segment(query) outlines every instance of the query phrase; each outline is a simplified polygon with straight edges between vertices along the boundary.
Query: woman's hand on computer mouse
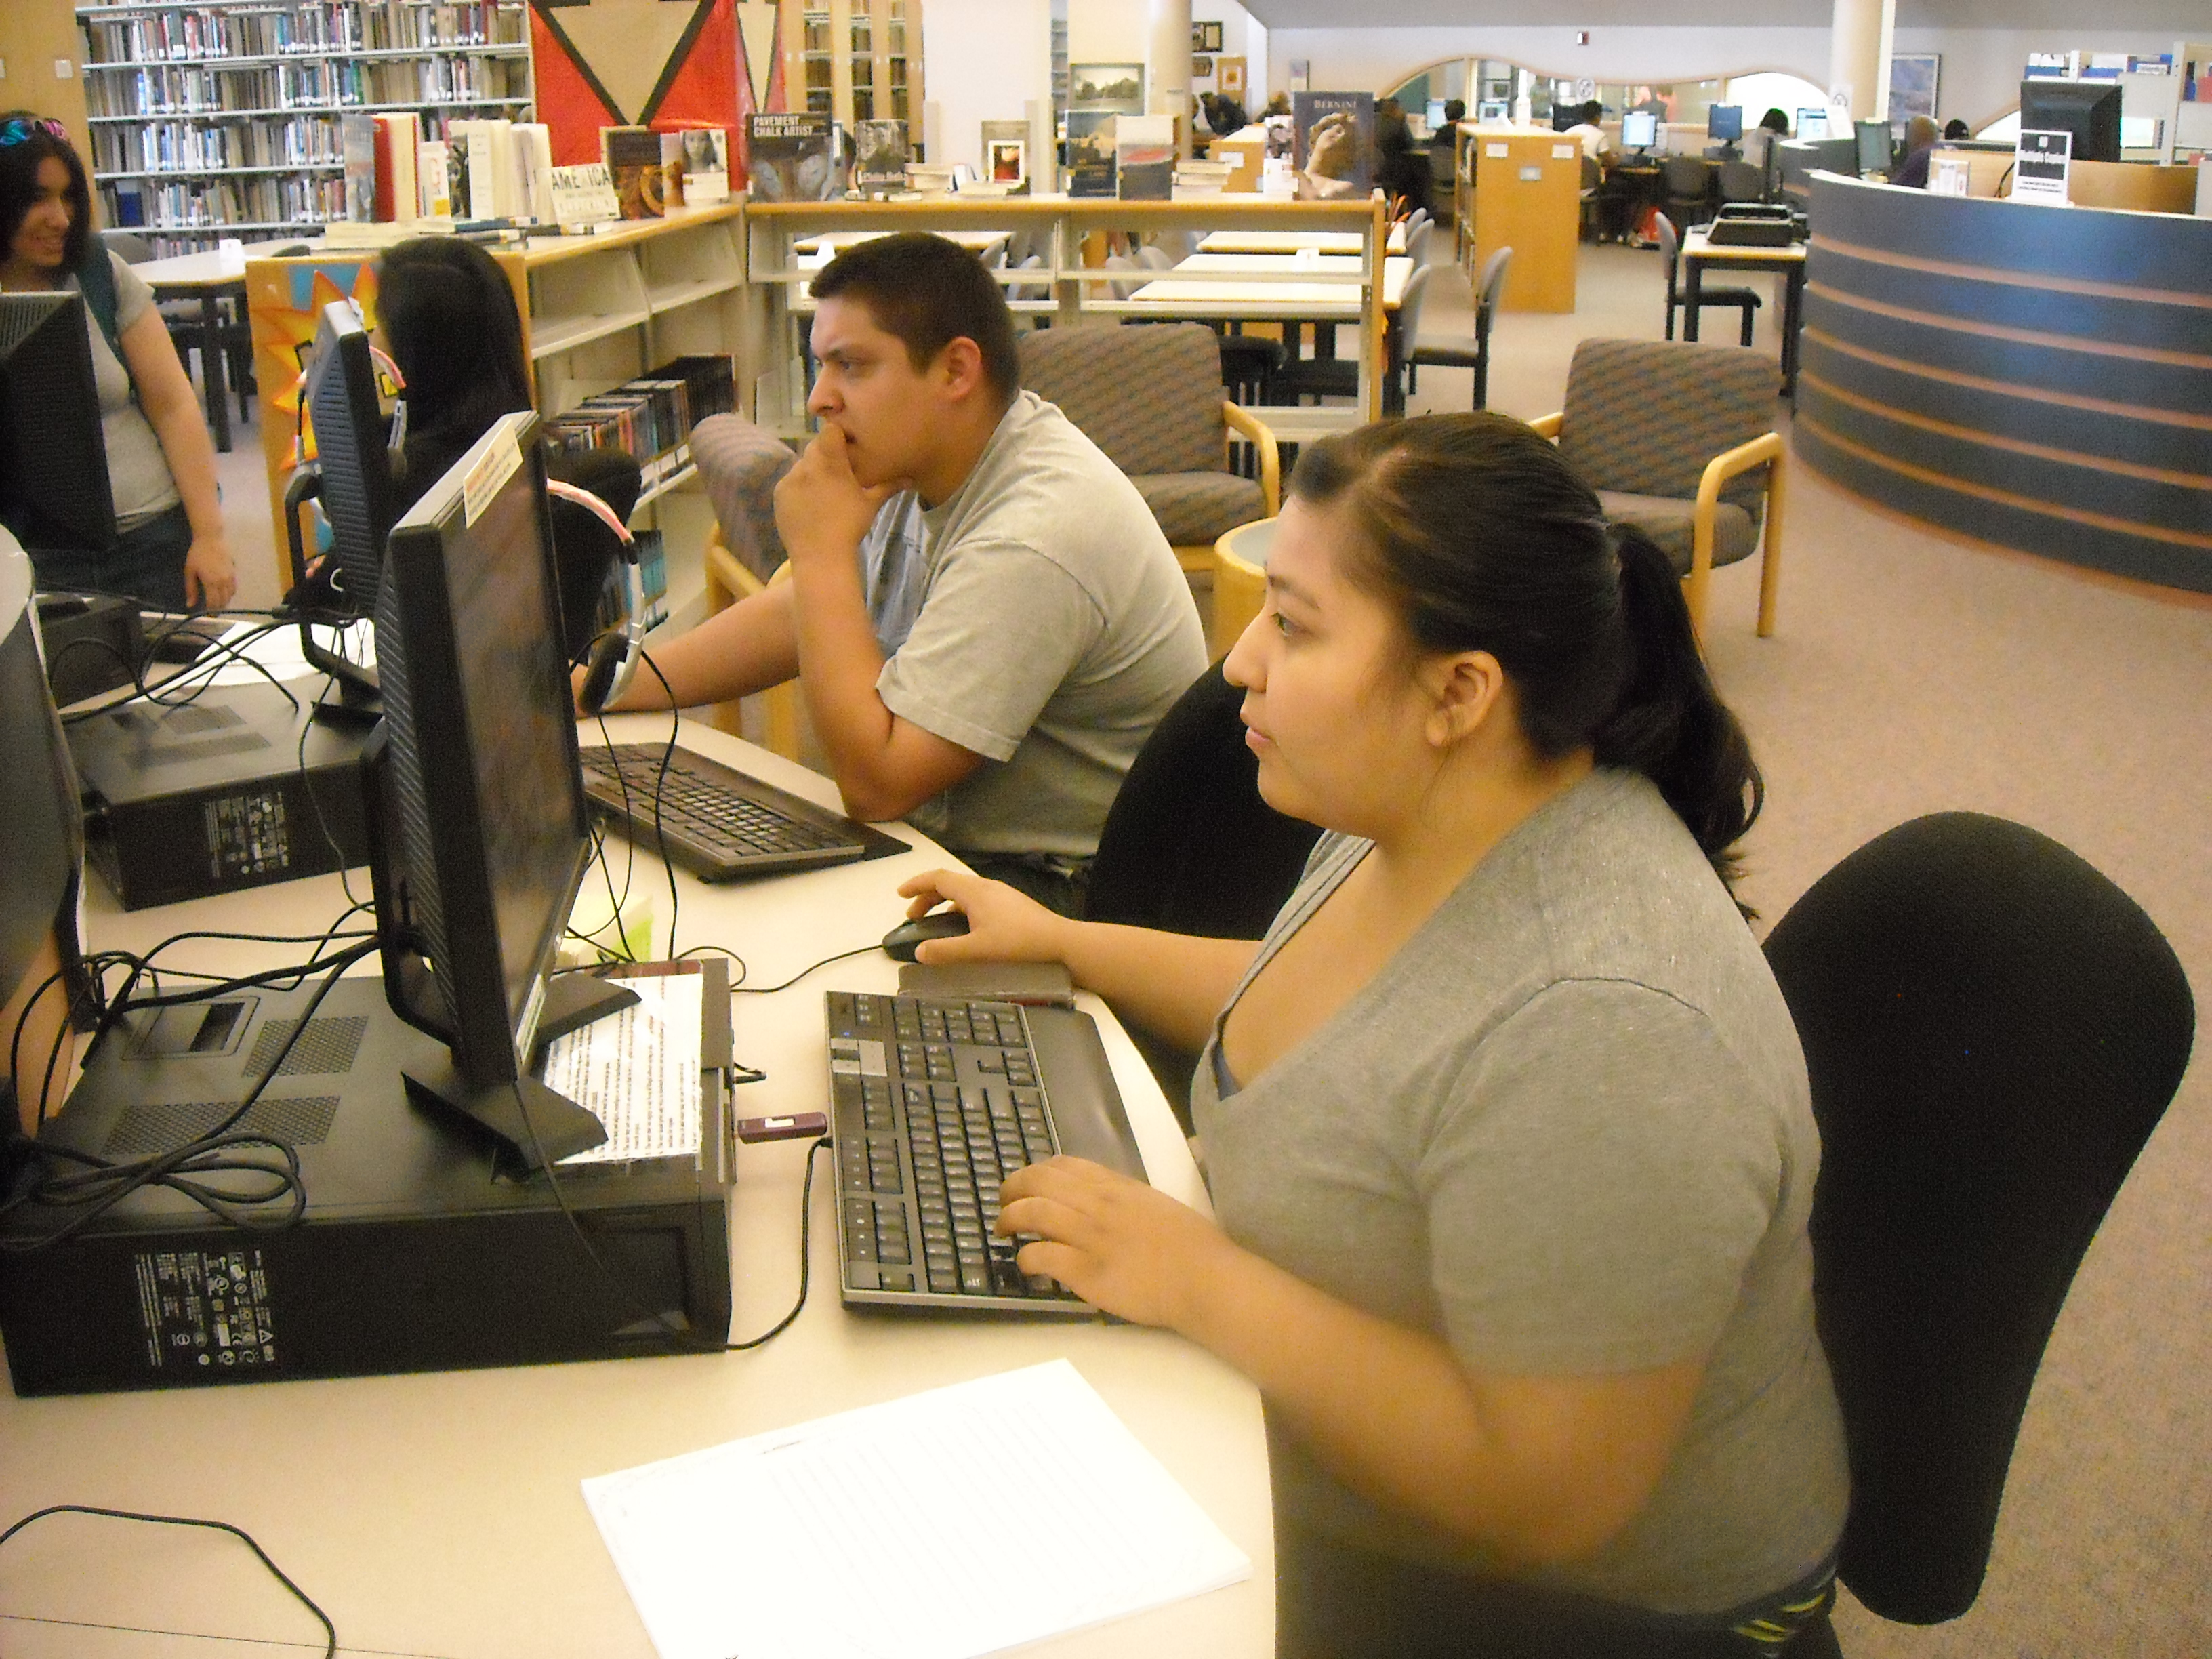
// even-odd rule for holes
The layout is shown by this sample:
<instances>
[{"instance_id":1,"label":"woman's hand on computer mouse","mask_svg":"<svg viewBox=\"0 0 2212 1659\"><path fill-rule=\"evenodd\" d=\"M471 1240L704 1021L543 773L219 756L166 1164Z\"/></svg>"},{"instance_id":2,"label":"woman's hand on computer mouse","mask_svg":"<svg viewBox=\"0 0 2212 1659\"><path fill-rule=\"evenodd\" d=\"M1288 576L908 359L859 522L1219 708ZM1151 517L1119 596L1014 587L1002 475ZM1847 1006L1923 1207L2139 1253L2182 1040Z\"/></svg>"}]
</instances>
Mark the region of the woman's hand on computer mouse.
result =
<instances>
[{"instance_id":1,"label":"woman's hand on computer mouse","mask_svg":"<svg viewBox=\"0 0 2212 1659\"><path fill-rule=\"evenodd\" d=\"M1065 962L1065 930L1074 925L1007 884L962 871L939 869L911 878L898 887L900 896L909 897L908 917L920 917L945 901L957 905L968 917L970 930L963 936L930 941L919 947L916 960L929 965L972 961L1016 962Z\"/></svg>"}]
</instances>

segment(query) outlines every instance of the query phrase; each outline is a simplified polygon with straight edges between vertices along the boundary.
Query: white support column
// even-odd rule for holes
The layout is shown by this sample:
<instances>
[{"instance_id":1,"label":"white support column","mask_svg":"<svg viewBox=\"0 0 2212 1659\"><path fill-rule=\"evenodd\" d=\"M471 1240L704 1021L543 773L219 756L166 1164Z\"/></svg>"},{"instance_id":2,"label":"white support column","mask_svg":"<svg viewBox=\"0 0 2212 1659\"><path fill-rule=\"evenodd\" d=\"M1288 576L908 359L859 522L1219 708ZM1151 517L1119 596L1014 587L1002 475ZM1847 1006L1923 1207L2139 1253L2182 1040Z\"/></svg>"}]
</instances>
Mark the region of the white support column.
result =
<instances>
[{"instance_id":1,"label":"white support column","mask_svg":"<svg viewBox=\"0 0 2212 1659\"><path fill-rule=\"evenodd\" d=\"M1887 116L1888 67L1893 45L1895 0L1833 0L1829 84L1832 108L1838 94L1847 94L1845 116L1850 119L1883 119Z\"/></svg>"},{"instance_id":2,"label":"white support column","mask_svg":"<svg viewBox=\"0 0 2212 1659\"><path fill-rule=\"evenodd\" d=\"M1192 111L1190 84L1192 17L1190 0L1151 0L1147 106L1149 112L1178 118L1178 155L1187 157L1191 154Z\"/></svg>"}]
</instances>

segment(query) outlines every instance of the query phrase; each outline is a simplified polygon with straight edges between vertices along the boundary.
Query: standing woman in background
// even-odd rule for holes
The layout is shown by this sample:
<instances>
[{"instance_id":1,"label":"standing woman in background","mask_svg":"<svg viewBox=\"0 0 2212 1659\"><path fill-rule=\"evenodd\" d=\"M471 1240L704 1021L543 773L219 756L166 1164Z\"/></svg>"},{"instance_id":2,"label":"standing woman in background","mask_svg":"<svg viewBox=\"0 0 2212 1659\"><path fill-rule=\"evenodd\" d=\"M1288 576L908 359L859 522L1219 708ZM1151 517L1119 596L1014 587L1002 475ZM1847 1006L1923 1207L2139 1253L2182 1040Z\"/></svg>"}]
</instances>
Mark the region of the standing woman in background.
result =
<instances>
[{"instance_id":1,"label":"standing woman in background","mask_svg":"<svg viewBox=\"0 0 2212 1659\"><path fill-rule=\"evenodd\" d=\"M123 593L164 611L220 610L231 603L237 580L221 516L212 446L193 388L145 283L94 238L87 173L60 123L25 111L0 116L0 292L76 291L84 295L118 540L111 550L35 553L36 576L42 588Z\"/></svg>"}]
</instances>

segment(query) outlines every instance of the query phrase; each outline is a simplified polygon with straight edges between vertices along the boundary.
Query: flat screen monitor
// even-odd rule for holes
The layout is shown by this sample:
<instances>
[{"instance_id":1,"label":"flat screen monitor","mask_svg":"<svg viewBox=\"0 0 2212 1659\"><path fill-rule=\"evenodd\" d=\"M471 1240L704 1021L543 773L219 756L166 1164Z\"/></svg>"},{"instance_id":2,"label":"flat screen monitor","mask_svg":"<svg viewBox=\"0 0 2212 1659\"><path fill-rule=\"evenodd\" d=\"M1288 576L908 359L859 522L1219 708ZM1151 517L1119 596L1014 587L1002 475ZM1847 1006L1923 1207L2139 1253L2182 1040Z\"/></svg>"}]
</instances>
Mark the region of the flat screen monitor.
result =
<instances>
[{"instance_id":1,"label":"flat screen monitor","mask_svg":"<svg viewBox=\"0 0 2212 1659\"><path fill-rule=\"evenodd\" d=\"M451 1066L406 1079L410 1097L457 1110L490 1132L528 1166L581 1151L605 1139L598 1120L532 1077L546 1041L635 1000L592 978L550 975L592 848L556 599L557 583L536 416L505 415L404 516L391 534L374 625L385 716L365 762L377 927L387 999L396 1015L447 1044Z\"/></svg>"},{"instance_id":2,"label":"flat screen monitor","mask_svg":"<svg viewBox=\"0 0 2212 1659\"><path fill-rule=\"evenodd\" d=\"M315 598L301 605L302 651L311 663L334 677L342 693L338 708L373 713L379 682L375 671L344 658L316 636L314 626L359 620L374 616L384 565L386 543L398 512L399 493L389 449L389 426L380 402L368 332L350 301L337 301L324 306L308 362L305 397L316 447L315 465L295 492L316 495L331 529L327 583L313 590ZM287 513L295 584L304 584L307 574L295 508Z\"/></svg>"},{"instance_id":3,"label":"flat screen monitor","mask_svg":"<svg viewBox=\"0 0 2212 1659\"><path fill-rule=\"evenodd\" d=\"M2021 82L2021 130L2024 131L2063 131L2071 136L2071 161L2116 162L2121 159L2121 88L2115 81L2081 82L2030 79Z\"/></svg>"},{"instance_id":4,"label":"flat screen monitor","mask_svg":"<svg viewBox=\"0 0 2212 1659\"><path fill-rule=\"evenodd\" d=\"M0 294L0 516L27 551L106 552L115 544L116 528L84 301L75 292Z\"/></svg>"},{"instance_id":5,"label":"flat screen monitor","mask_svg":"<svg viewBox=\"0 0 2212 1659\"><path fill-rule=\"evenodd\" d=\"M1825 107L1799 108L1796 113L1796 137L1801 140L1820 140L1829 137L1828 112Z\"/></svg>"},{"instance_id":6,"label":"flat screen monitor","mask_svg":"<svg viewBox=\"0 0 2212 1659\"><path fill-rule=\"evenodd\" d=\"M1629 111L1623 115L1621 124L1621 143L1625 148L1643 150L1649 149L1656 143L1658 135L1656 115L1649 111Z\"/></svg>"},{"instance_id":7,"label":"flat screen monitor","mask_svg":"<svg viewBox=\"0 0 2212 1659\"><path fill-rule=\"evenodd\" d=\"M7 1001L28 975L78 883L82 854L79 793L52 698L36 630L29 562L0 535L0 775L8 778L8 809L0 814L0 1002ZM46 1056L25 1053L25 1077L37 1078Z\"/></svg>"},{"instance_id":8,"label":"flat screen monitor","mask_svg":"<svg viewBox=\"0 0 2212 1659\"><path fill-rule=\"evenodd\" d=\"M1877 120L1861 120L1855 123L1857 169L1861 173L1887 173L1891 167L1893 159L1893 143L1890 127L1887 122Z\"/></svg>"},{"instance_id":9,"label":"flat screen monitor","mask_svg":"<svg viewBox=\"0 0 2212 1659\"><path fill-rule=\"evenodd\" d=\"M1709 106L1707 137L1723 142L1734 142L1741 139L1743 132L1743 111L1741 106L1717 104Z\"/></svg>"},{"instance_id":10,"label":"flat screen monitor","mask_svg":"<svg viewBox=\"0 0 2212 1659\"><path fill-rule=\"evenodd\" d=\"M1433 98L1427 100L1425 113L1426 123L1432 132L1440 131L1448 125L1449 118L1446 113L1446 100L1440 98Z\"/></svg>"},{"instance_id":11,"label":"flat screen monitor","mask_svg":"<svg viewBox=\"0 0 2212 1659\"><path fill-rule=\"evenodd\" d=\"M1509 119L1509 103L1505 100L1482 100L1478 104L1478 121L1487 123L1503 123Z\"/></svg>"}]
</instances>

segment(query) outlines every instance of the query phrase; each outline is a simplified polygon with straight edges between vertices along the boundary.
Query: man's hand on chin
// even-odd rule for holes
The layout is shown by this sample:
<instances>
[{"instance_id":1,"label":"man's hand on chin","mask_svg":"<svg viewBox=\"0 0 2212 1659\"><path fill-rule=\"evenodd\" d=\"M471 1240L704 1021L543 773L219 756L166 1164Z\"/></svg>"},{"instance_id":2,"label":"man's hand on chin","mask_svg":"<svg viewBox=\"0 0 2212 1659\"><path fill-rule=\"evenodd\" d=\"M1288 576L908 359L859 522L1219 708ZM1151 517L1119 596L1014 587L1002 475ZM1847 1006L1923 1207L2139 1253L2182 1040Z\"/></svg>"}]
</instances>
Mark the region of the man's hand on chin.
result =
<instances>
[{"instance_id":1,"label":"man's hand on chin","mask_svg":"<svg viewBox=\"0 0 2212 1659\"><path fill-rule=\"evenodd\" d=\"M775 489L775 508L779 533L795 567L821 557L849 560L866 533L881 506L897 491L895 484L865 486L855 477L844 432L834 424L825 424Z\"/></svg>"}]
</instances>

